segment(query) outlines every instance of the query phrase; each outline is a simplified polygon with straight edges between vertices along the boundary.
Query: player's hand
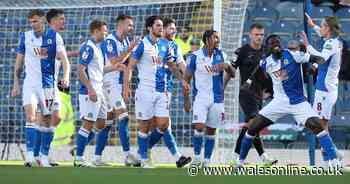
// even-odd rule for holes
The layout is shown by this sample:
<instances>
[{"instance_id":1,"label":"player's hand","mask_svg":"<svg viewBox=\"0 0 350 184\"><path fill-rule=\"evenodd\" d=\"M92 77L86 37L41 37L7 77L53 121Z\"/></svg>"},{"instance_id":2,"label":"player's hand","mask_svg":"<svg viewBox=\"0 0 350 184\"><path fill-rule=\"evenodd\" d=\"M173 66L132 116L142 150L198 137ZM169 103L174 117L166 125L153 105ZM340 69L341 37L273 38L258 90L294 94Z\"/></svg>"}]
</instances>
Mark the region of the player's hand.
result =
<instances>
[{"instance_id":1,"label":"player's hand","mask_svg":"<svg viewBox=\"0 0 350 184\"><path fill-rule=\"evenodd\" d=\"M19 85L18 84L14 84L14 85L11 91L11 97L15 97L19 95L20 93Z\"/></svg>"},{"instance_id":2,"label":"player's hand","mask_svg":"<svg viewBox=\"0 0 350 184\"><path fill-rule=\"evenodd\" d=\"M122 94L123 98L126 103L129 101L130 93L131 90L130 89L128 85L125 85L125 87L123 87L123 91Z\"/></svg>"},{"instance_id":3,"label":"player's hand","mask_svg":"<svg viewBox=\"0 0 350 184\"><path fill-rule=\"evenodd\" d=\"M265 100L272 96L273 95L269 92L266 91L268 90L264 89L262 93L262 99Z\"/></svg>"},{"instance_id":4,"label":"player's hand","mask_svg":"<svg viewBox=\"0 0 350 184\"><path fill-rule=\"evenodd\" d=\"M88 89L88 93L89 99L93 102L97 102L97 95L96 91L92 88L90 89Z\"/></svg>"},{"instance_id":5,"label":"player's hand","mask_svg":"<svg viewBox=\"0 0 350 184\"><path fill-rule=\"evenodd\" d=\"M191 104L189 95L185 96L184 97L184 108L185 112L190 112L191 108Z\"/></svg>"},{"instance_id":6,"label":"player's hand","mask_svg":"<svg viewBox=\"0 0 350 184\"><path fill-rule=\"evenodd\" d=\"M240 90L249 90L249 89L251 85L251 81L249 79L243 83L240 87Z\"/></svg>"},{"instance_id":7,"label":"player's hand","mask_svg":"<svg viewBox=\"0 0 350 184\"><path fill-rule=\"evenodd\" d=\"M132 42L131 41L128 48L128 52L132 52L135 47L139 45L141 39L139 39L141 38L137 36L137 38L136 36Z\"/></svg>"},{"instance_id":8,"label":"player's hand","mask_svg":"<svg viewBox=\"0 0 350 184\"><path fill-rule=\"evenodd\" d=\"M307 36L305 32L303 31L299 33L300 36L303 41L304 46L307 47L309 44Z\"/></svg>"},{"instance_id":9,"label":"player's hand","mask_svg":"<svg viewBox=\"0 0 350 184\"><path fill-rule=\"evenodd\" d=\"M68 88L69 86L69 77L64 77L61 83L64 88Z\"/></svg>"},{"instance_id":10,"label":"player's hand","mask_svg":"<svg viewBox=\"0 0 350 184\"><path fill-rule=\"evenodd\" d=\"M112 65L112 70L115 71L123 71L127 68L126 67L125 65L120 63L115 63L117 64Z\"/></svg>"},{"instance_id":11,"label":"player's hand","mask_svg":"<svg viewBox=\"0 0 350 184\"><path fill-rule=\"evenodd\" d=\"M316 25L310 16L306 13L305 12L305 17L306 15L308 25L313 28L315 25L316 27Z\"/></svg>"},{"instance_id":12,"label":"player's hand","mask_svg":"<svg viewBox=\"0 0 350 184\"><path fill-rule=\"evenodd\" d=\"M182 83L183 90L183 94L184 96L188 96L190 92L190 85L186 82L188 81L183 80Z\"/></svg>"}]
</instances>

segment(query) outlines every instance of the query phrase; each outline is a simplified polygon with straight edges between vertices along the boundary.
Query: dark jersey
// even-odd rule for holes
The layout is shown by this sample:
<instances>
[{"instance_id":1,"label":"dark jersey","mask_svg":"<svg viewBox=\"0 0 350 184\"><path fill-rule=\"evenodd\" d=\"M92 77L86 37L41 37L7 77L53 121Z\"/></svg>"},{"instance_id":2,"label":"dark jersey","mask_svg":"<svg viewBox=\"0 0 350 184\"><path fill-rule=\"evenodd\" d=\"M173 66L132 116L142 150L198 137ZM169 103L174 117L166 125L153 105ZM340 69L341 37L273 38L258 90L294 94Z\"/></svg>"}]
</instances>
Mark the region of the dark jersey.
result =
<instances>
[{"instance_id":1,"label":"dark jersey","mask_svg":"<svg viewBox=\"0 0 350 184\"><path fill-rule=\"evenodd\" d=\"M268 89L270 84L269 80L266 74L260 69L253 75L252 74L255 69L259 66L259 63L263 56L263 50L262 48L258 50L257 50L253 48L248 44L247 44L238 49L234 52L238 56L236 61L233 63L233 67L238 68L239 68L240 72L241 80L241 86L249 77L252 81L252 83L250 89L256 97L261 98L263 89Z\"/></svg>"}]
</instances>

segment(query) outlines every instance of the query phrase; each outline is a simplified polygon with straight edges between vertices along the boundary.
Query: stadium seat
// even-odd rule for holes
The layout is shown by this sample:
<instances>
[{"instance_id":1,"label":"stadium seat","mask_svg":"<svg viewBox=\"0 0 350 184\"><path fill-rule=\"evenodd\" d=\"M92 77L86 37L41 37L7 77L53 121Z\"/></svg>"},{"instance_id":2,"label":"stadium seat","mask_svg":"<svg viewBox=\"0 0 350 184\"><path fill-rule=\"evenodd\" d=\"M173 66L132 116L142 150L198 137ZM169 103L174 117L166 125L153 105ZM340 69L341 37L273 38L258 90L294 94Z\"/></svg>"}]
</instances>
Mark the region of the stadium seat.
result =
<instances>
[{"instance_id":1,"label":"stadium seat","mask_svg":"<svg viewBox=\"0 0 350 184\"><path fill-rule=\"evenodd\" d=\"M350 8L342 8L338 10L335 12L335 15L342 21L350 21Z\"/></svg>"},{"instance_id":2,"label":"stadium seat","mask_svg":"<svg viewBox=\"0 0 350 184\"><path fill-rule=\"evenodd\" d=\"M242 37L242 45L249 43L249 36L246 34L245 33Z\"/></svg>"},{"instance_id":3,"label":"stadium seat","mask_svg":"<svg viewBox=\"0 0 350 184\"><path fill-rule=\"evenodd\" d=\"M322 19L326 16L332 16L333 14L333 10L331 8L327 7L313 7L312 10L311 16L312 18L317 20L318 21Z\"/></svg>"},{"instance_id":4,"label":"stadium seat","mask_svg":"<svg viewBox=\"0 0 350 184\"><path fill-rule=\"evenodd\" d=\"M308 149L308 143L306 142L295 142L288 144L287 150L288 149Z\"/></svg>"},{"instance_id":5,"label":"stadium seat","mask_svg":"<svg viewBox=\"0 0 350 184\"><path fill-rule=\"evenodd\" d=\"M260 6L258 7L257 7L253 10L252 11L250 15L251 17L250 19L254 22L256 22L264 24L265 27L268 27L272 25L278 18L278 13L273 7L265 6Z\"/></svg>"},{"instance_id":6,"label":"stadium seat","mask_svg":"<svg viewBox=\"0 0 350 184\"><path fill-rule=\"evenodd\" d=\"M283 21L289 22L297 25L303 22L303 16L302 5L301 3L289 2L282 2L278 4L276 8L278 10L279 14L279 19Z\"/></svg>"}]
</instances>

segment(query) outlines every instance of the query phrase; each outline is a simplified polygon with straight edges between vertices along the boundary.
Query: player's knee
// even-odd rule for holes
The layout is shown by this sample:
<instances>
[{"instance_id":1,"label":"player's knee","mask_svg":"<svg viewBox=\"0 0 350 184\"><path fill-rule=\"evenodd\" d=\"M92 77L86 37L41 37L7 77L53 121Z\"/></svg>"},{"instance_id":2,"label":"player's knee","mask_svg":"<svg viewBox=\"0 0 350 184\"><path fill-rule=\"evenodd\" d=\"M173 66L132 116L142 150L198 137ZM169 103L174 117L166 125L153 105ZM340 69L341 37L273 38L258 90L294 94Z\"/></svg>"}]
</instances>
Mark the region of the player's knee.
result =
<instances>
[{"instance_id":1,"label":"player's knee","mask_svg":"<svg viewBox=\"0 0 350 184\"><path fill-rule=\"evenodd\" d=\"M321 125L320 120L318 117L313 117L309 118L306 120L305 127L309 129L315 134L317 134L324 130L324 127Z\"/></svg>"},{"instance_id":2,"label":"player's knee","mask_svg":"<svg viewBox=\"0 0 350 184\"><path fill-rule=\"evenodd\" d=\"M115 115L113 111L109 112L107 114L107 120L114 120L115 119Z\"/></svg>"},{"instance_id":3,"label":"player's knee","mask_svg":"<svg viewBox=\"0 0 350 184\"><path fill-rule=\"evenodd\" d=\"M60 116L59 116L58 112L53 114L52 113L51 120L52 126L57 127L61 120Z\"/></svg>"},{"instance_id":4,"label":"player's knee","mask_svg":"<svg viewBox=\"0 0 350 184\"><path fill-rule=\"evenodd\" d=\"M169 125L169 122L163 122L159 124L158 123L158 128L163 132L164 132L168 129Z\"/></svg>"},{"instance_id":5,"label":"player's knee","mask_svg":"<svg viewBox=\"0 0 350 184\"><path fill-rule=\"evenodd\" d=\"M87 130L90 131L93 129L93 123L89 121L84 121L84 123L82 127Z\"/></svg>"},{"instance_id":6,"label":"player's knee","mask_svg":"<svg viewBox=\"0 0 350 184\"><path fill-rule=\"evenodd\" d=\"M257 115L251 122L250 124L249 122L248 128L249 126L248 130L248 134L254 136L256 136L261 130L270 125L274 123L273 122L265 117L261 115Z\"/></svg>"},{"instance_id":7,"label":"player's knee","mask_svg":"<svg viewBox=\"0 0 350 184\"><path fill-rule=\"evenodd\" d=\"M138 126L138 130L143 133L148 133L149 132L149 128L150 122L148 121L139 121Z\"/></svg>"},{"instance_id":8,"label":"player's knee","mask_svg":"<svg viewBox=\"0 0 350 184\"><path fill-rule=\"evenodd\" d=\"M101 130L105 128L105 120L99 119L96 121L96 126L95 124L96 129L97 129Z\"/></svg>"}]
</instances>

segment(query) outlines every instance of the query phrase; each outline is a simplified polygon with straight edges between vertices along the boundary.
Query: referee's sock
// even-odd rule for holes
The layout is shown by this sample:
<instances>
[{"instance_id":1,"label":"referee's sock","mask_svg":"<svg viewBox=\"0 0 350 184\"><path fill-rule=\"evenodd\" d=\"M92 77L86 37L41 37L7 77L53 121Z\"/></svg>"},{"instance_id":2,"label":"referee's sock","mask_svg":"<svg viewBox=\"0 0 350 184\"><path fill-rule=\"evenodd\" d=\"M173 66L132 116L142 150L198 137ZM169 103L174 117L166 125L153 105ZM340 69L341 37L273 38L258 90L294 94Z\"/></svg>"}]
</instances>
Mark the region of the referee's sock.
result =
<instances>
[{"instance_id":1,"label":"referee's sock","mask_svg":"<svg viewBox=\"0 0 350 184\"><path fill-rule=\"evenodd\" d=\"M265 152L264 150L262 141L258 133L257 135L253 140L253 144L255 148L259 155L260 156Z\"/></svg>"}]
</instances>

